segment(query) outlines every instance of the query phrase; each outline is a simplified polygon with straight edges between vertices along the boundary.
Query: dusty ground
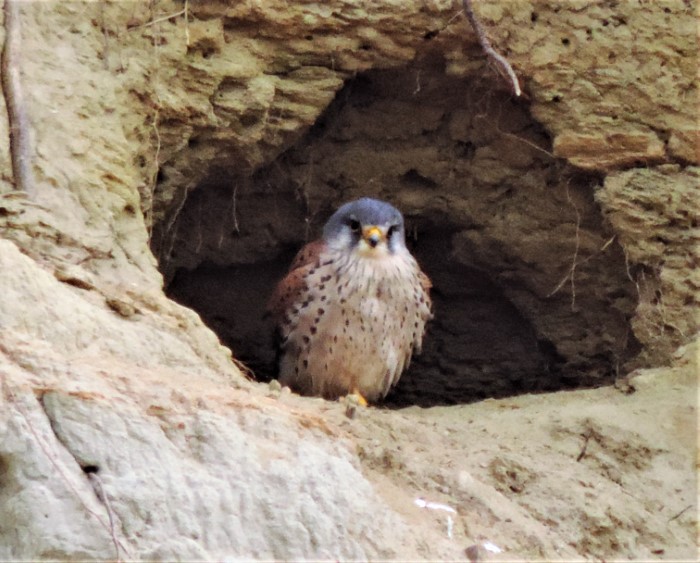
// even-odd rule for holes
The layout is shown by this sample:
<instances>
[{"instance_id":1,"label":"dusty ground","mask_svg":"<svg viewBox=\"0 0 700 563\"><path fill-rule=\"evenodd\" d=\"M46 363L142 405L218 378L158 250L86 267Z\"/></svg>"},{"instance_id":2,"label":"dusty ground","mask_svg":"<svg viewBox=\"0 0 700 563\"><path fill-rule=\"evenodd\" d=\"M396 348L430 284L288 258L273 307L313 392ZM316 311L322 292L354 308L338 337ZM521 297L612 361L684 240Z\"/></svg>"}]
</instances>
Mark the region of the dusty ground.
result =
<instances>
[{"instance_id":1,"label":"dusty ground","mask_svg":"<svg viewBox=\"0 0 700 563\"><path fill-rule=\"evenodd\" d=\"M410 519L420 518L438 534L447 535L447 512L435 510L427 522L412 503L418 497L455 508L452 544L457 556L463 548L489 541L503 549L503 554L486 557L495 560L568 558L650 560L694 560L697 556L697 490L696 457L697 421L697 347L687 349L674 369L650 370L617 387L484 401L477 404L423 409L416 407L393 411L372 408L360 411L354 420L345 419L342 406L319 405L320 411L356 440L358 455L377 492L398 512ZM430 556L428 548L421 556Z\"/></svg>"}]
</instances>

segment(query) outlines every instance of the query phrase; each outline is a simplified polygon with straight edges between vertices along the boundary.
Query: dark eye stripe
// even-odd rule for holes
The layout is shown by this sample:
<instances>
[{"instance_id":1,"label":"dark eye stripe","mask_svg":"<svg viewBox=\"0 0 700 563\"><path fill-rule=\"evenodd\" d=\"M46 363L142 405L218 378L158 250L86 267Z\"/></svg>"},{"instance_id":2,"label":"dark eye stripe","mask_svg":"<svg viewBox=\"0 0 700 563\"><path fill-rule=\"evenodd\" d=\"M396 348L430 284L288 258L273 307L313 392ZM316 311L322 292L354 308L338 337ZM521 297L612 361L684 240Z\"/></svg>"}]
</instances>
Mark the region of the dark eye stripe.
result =
<instances>
[{"instance_id":1,"label":"dark eye stripe","mask_svg":"<svg viewBox=\"0 0 700 563\"><path fill-rule=\"evenodd\" d=\"M348 224L353 232L359 232L361 226L359 221L355 220L356 219L351 219Z\"/></svg>"}]
</instances>

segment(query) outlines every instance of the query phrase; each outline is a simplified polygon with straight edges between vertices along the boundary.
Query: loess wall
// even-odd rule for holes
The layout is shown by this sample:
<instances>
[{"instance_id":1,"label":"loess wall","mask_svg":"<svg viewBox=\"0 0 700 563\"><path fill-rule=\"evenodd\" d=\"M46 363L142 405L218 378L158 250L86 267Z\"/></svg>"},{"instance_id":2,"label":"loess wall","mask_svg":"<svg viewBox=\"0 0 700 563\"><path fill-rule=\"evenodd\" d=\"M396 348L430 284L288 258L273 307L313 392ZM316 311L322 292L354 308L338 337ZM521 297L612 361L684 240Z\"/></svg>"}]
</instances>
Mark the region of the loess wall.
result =
<instances>
[{"instance_id":1,"label":"loess wall","mask_svg":"<svg viewBox=\"0 0 700 563\"><path fill-rule=\"evenodd\" d=\"M20 191L12 171L7 103L0 103L0 559L411 559L455 559L498 528L513 558L650 558L669 529L666 555L684 552L695 530L689 483L695 483L690 393L695 347L676 352L697 334L698 162L696 16L691 1L541 0L473 3L494 45L511 60L527 95L517 100L488 63L454 1L121 1L103 2L19 2L19 67L36 185ZM365 419L348 420L339 404L298 398L246 380L233 357L245 360L262 380L273 376L267 328L261 319L264 300L300 245L313 238L338 203L362 195L376 195L397 204L407 216L411 248L435 283L436 317L421 355L389 401L395 405L453 403L526 391L600 385L639 366L683 365L650 374L638 397L607 388L558 404L557 395L519 398L490 410L492 402L445 409L369 410ZM446 500L450 482L462 490L457 542L446 539L443 520L414 506L416 496ZM527 465L538 476L543 502L479 483L513 478ZM522 449L518 464L498 463L503 438ZM567 525L554 533L549 515L564 507ZM8 23L1 15L0 43L8 49ZM560 449L555 472L549 470L553 439ZM454 417L440 432L428 416ZM610 493L590 496L603 478ZM658 500L641 499L638 490L663 496ZM673 442L683 455L657 448ZM514 416L503 433L505 407ZM611 533L627 529L629 544ZM393 431L405 426L399 445ZM627 473L615 474L614 458ZM597 410L602 396L610 410Z\"/></svg>"}]
</instances>

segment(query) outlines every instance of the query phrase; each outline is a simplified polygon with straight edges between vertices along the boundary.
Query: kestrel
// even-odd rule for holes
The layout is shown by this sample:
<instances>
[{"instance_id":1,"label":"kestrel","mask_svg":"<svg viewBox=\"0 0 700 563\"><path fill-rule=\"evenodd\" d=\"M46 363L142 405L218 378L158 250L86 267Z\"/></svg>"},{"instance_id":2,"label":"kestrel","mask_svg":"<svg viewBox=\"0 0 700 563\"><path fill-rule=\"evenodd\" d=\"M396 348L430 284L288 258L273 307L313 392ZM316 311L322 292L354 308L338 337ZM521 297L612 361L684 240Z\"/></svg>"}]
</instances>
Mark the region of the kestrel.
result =
<instances>
[{"instance_id":1,"label":"kestrel","mask_svg":"<svg viewBox=\"0 0 700 563\"><path fill-rule=\"evenodd\" d=\"M414 351L420 351L426 323L431 317L430 282L406 247L404 221L400 212L388 203L367 197L344 204L334 213L324 227L322 238L303 247L296 256L286 276L279 283L268 305L280 337L279 381L300 393L334 399L350 394L357 394L369 401L381 400L398 381Z\"/></svg>"}]
</instances>

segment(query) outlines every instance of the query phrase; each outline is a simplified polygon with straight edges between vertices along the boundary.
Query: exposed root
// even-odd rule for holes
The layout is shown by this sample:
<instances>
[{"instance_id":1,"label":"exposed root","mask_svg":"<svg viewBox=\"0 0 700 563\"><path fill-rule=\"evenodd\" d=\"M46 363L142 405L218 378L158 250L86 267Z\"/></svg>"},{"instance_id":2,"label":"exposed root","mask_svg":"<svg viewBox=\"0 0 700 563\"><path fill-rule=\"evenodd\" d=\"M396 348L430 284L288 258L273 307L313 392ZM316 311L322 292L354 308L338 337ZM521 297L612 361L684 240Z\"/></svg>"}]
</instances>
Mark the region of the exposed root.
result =
<instances>
[{"instance_id":1,"label":"exposed root","mask_svg":"<svg viewBox=\"0 0 700 563\"><path fill-rule=\"evenodd\" d=\"M671 522L677 519L681 516L687 511L693 507L693 505L692 504L687 506L673 516L667 522Z\"/></svg>"},{"instance_id":2,"label":"exposed root","mask_svg":"<svg viewBox=\"0 0 700 563\"><path fill-rule=\"evenodd\" d=\"M528 146L552 159L556 158L552 152L547 150L524 138L512 133L504 132L499 130L500 134L506 137L512 138Z\"/></svg>"},{"instance_id":3,"label":"exposed root","mask_svg":"<svg viewBox=\"0 0 700 563\"><path fill-rule=\"evenodd\" d=\"M36 194L36 187L32 164L33 158L30 140L30 126L26 103L26 98L22 90L20 69L21 41L20 14L20 0L5 0L4 5L5 38L0 62L2 90L7 108L10 137L10 149L13 175L16 190L26 192L32 199Z\"/></svg>"},{"instance_id":4,"label":"exposed root","mask_svg":"<svg viewBox=\"0 0 700 563\"><path fill-rule=\"evenodd\" d=\"M161 246L164 250L160 254L160 259L168 262L176 244L178 219L188 199L189 191L189 186L185 186L183 190L183 197L174 212L168 220L165 227L161 235Z\"/></svg>"},{"instance_id":5,"label":"exposed root","mask_svg":"<svg viewBox=\"0 0 700 563\"><path fill-rule=\"evenodd\" d=\"M154 158L154 169L150 184L148 188L148 201L142 204L147 231L149 244L151 242L153 231L154 213L153 209L155 193L160 165L159 161L161 149L161 139L158 127L159 111L159 106L157 106L153 116L153 120L151 125L153 129L156 143Z\"/></svg>"},{"instance_id":6,"label":"exposed root","mask_svg":"<svg viewBox=\"0 0 700 563\"><path fill-rule=\"evenodd\" d=\"M98 498L105 506L107 511L112 541L115 548L117 561L121 561L120 552L120 543L116 535L113 514L110 501L104 490L102 481L97 472L87 472L88 478L91 482Z\"/></svg>"},{"instance_id":7,"label":"exposed root","mask_svg":"<svg viewBox=\"0 0 700 563\"><path fill-rule=\"evenodd\" d=\"M506 58L501 55L493 48L473 10L472 0L462 0L465 14L476 34L483 51L496 65L500 73L507 77L510 82L514 96L519 97L523 94L517 77L512 67Z\"/></svg>"},{"instance_id":8,"label":"exposed root","mask_svg":"<svg viewBox=\"0 0 700 563\"><path fill-rule=\"evenodd\" d=\"M232 202L232 218L234 225L234 229L236 234L240 234L240 230L238 218L237 207L238 183L239 182L235 182L233 187Z\"/></svg>"},{"instance_id":9,"label":"exposed root","mask_svg":"<svg viewBox=\"0 0 700 563\"><path fill-rule=\"evenodd\" d=\"M201 252L204 240L203 229L203 222L202 218L203 214L203 209L204 205L201 199L199 199L197 207L197 227L195 252L198 256Z\"/></svg>"},{"instance_id":10,"label":"exposed root","mask_svg":"<svg viewBox=\"0 0 700 563\"><path fill-rule=\"evenodd\" d=\"M570 280L572 298L571 307L572 311L575 311L576 296L575 275L576 269L578 265L578 257L580 246L580 234L581 216L577 206L572 201L569 190L569 184L567 181L566 190L567 199L573 208L576 216L575 235L575 243L574 254L572 260L572 264L566 274L553 290L546 297L551 297L559 291L566 282ZM603 251L610 243L606 243L603 247Z\"/></svg>"},{"instance_id":11,"label":"exposed root","mask_svg":"<svg viewBox=\"0 0 700 563\"><path fill-rule=\"evenodd\" d=\"M140 25L133 26L134 28L143 27L149 27L168 20L176 18L183 15L187 16L187 5L182 9L177 12L154 19Z\"/></svg>"},{"instance_id":12,"label":"exposed root","mask_svg":"<svg viewBox=\"0 0 700 563\"><path fill-rule=\"evenodd\" d=\"M147 22L130 26L130 29L133 29L143 27L150 27L169 20L182 16L184 16L185 34L186 44L189 48L190 42L190 37L188 21L189 19L189 0L184 0L184 8L171 14L155 18Z\"/></svg>"},{"instance_id":13,"label":"exposed root","mask_svg":"<svg viewBox=\"0 0 700 563\"><path fill-rule=\"evenodd\" d=\"M591 430L589 430L583 434L584 441L581 449L576 459L577 462L580 462L584 457L586 455L588 444L592 436Z\"/></svg>"},{"instance_id":14,"label":"exposed root","mask_svg":"<svg viewBox=\"0 0 700 563\"><path fill-rule=\"evenodd\" d=\"M158 126L159 118L159 112L162 104L156 88L155 93L156 101L152 124L156 143L154 159L155 166L149 190L148 215L145 217L148 235L149 244L152 240L154 217L153 205L155 198L155 194L158 182L158 175L161 167L160 158L162 142ZM147 27L154 26L162 22L170 20L184 15L185 40L188 48L190 44L189 19L189 0L185 0L183 9L170 15L154 18L142 24L133 26L131 28ZM160 69L159 61L160 57L159 51L160 39L159 37L153 42L157 63L154 67ZM176 213L166 230L166 234L173 226L182 207L181 206ZM160 77L156 69L156 74L155 79L159 81ZM187 198L186 192L182 202L183 206ZM158 32L159 28L156 26L155 33L159 35ZM164 241L161 241L161 246L164 246ZM151 4L151 10L153 10L153 4Z\"/></svg>"}]
</instances>

